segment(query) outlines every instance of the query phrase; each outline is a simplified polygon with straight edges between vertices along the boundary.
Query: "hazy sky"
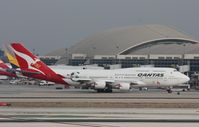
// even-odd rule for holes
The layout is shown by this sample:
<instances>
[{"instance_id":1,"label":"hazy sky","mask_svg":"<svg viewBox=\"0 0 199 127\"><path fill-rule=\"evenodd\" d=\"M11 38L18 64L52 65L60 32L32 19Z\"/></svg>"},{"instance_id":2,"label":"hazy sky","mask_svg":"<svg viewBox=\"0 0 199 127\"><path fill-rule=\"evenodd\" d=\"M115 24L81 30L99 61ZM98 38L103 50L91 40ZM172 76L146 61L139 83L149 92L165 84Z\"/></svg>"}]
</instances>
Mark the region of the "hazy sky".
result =
<instances>
[{"instance_id":1,"label":"hazy sky","mask_svg":"<svg viewBox=\"0 0 199 127\"><path fill-rule=\"evenodd\" d=\"M59 48L64 47L68 47L93 34L113 27L133 25L154 24L159 24L172 26L198 40L199 40L199 0L0 0L0 44L15 41L21 41L30 49L36 49L36 51L42 55Z\"/></svg>"}]
</instances>

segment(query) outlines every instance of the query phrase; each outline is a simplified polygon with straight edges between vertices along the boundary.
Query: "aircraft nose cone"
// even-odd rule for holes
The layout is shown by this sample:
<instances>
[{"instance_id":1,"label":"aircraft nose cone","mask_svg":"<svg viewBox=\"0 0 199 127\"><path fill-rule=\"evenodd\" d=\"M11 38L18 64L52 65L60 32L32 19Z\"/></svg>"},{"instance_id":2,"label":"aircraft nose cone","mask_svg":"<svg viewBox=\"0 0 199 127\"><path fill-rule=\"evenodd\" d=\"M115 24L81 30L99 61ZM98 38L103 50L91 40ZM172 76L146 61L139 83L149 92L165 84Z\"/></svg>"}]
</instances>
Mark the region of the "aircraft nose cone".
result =
<instances>
[{"instance_id":1,"label":"aircraft nose cone","mask_svg":"<svg viewBox=\"0 0 199 127\"><path fill-rule=\"evenodd\" d=\"M185 82L191 81L189 80L191 79L187 76L185 76Z\"/></svg>"},{"instance_id":2,"label":"aircraft nose cone","mask_svg":"<svg viewBox=\"0 0 199 127\"><path fill-rule=\"evenodd\" d=\"M183 74L182 79L183 82L185 83L191 80L190 79L188 76L187 76Z\"/></svg>"}]
</instances>

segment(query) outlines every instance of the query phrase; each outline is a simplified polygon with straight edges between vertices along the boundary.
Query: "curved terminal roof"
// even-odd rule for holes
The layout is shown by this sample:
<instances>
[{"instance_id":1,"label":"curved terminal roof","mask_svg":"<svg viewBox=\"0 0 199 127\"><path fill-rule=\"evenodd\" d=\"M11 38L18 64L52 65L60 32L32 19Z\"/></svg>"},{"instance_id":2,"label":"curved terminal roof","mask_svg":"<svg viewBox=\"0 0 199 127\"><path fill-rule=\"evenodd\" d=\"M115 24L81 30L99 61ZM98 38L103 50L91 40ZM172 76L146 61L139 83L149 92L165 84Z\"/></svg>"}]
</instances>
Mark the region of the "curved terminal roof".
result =
<instances>
[{"instance_id":1,"label":"curved terminal roof","mask_svg":"<svg viewBox=\"0 0 199 127\"><path fill-rule=\"evenodd\" d=\"M198 41L197 41L185 34L176 30L173 28L165 26L159 25L145 25L141 26L132 26L115 28L111 29L101 32L95 34L83 40L71 47L70 47L68 51L70 54L77 53L87 54L88 56L99 55L106 55L127 54L175 54L190 53L194 54L198 53L199 55L199 45L192 45L198 43Z\"/></svg>"}]
</instances>

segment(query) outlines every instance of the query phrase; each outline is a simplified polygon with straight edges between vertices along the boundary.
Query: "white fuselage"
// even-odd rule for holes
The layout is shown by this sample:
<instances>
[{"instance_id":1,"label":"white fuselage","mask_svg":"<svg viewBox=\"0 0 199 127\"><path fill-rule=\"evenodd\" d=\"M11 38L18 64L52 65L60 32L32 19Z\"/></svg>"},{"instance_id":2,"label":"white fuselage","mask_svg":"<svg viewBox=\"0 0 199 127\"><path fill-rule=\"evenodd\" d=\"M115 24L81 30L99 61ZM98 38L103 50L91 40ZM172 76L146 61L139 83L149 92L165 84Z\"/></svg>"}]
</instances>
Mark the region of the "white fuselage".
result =
<instances>
[{"instance_id":1,"label":"white fuselage","mask_svg":"<svg viewBox=\"0 0 199 127\"><path fill-rule=\"evenodd\" d=\"M74 70L56 69L52 69L58 74L60 74L64 76L65 77L69 77L64 79L68 84L73 85L79 84L76 81L72 80L74 78L82 80L87 79L92 79L92 81L103 80L117 83L123 82L128 83L132 83L139 87L142 86L172 86L184 83L188 81L189 81L189 77L179 72L172 68L151 68L153 67L148 68L142 67L144 68L127 68L123 69L107 70L88 70L90 69L82 70Z\"/></svg>"},{"instance_id":2,"label":"white fuselage","mask_svg":"<svg viewBox=\"0 0 199 127\"><path fill-rule=\"evenodd\" d=\"M101 67L94 65L87 65L77 66L63 65L54 65L50 66L47 66L54 70L55 69L60 69L75 70L85 69L94 70L103 70L104 68L105 67Z\"/></svg>"}]
</instances>

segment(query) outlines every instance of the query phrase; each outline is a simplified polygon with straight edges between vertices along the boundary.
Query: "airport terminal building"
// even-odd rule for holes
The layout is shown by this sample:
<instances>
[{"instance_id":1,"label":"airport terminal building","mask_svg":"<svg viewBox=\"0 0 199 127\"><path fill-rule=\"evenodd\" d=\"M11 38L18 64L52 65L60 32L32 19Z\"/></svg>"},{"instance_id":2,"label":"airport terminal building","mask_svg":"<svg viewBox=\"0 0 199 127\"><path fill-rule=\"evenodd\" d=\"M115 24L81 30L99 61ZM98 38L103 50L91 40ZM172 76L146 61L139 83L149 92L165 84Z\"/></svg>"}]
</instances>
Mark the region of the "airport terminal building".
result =
<instances>
[{"instance_id":1,"label":"airport terminal building","mask_svg":"<svg viewBox=\"0 0 199 127\"><path fill-rule=\"evenodd\" d=\"M71 47L67 49L60 49L46 55L53 56L61 56L57 63L62 64L76 65L89 64L97 64L101 66L106 66L116 64L121 64L122 68L143 66L144 65L153 65L156 67L172 67L177 68L183 65L188 65L190 69L189 70L189 74L198 73L199 71L199 41L198 41L187 35L182 32L177 31L176 29L171 27L159 25L145 25L141 26L132 26L109 29L105 31L97 33L77 43Z\"/></svg>"}]
</instances>

